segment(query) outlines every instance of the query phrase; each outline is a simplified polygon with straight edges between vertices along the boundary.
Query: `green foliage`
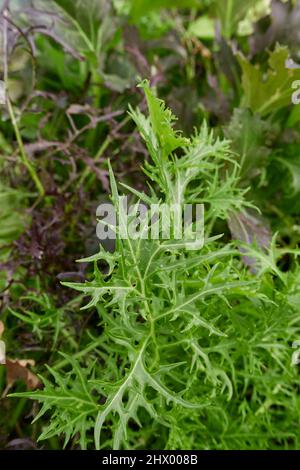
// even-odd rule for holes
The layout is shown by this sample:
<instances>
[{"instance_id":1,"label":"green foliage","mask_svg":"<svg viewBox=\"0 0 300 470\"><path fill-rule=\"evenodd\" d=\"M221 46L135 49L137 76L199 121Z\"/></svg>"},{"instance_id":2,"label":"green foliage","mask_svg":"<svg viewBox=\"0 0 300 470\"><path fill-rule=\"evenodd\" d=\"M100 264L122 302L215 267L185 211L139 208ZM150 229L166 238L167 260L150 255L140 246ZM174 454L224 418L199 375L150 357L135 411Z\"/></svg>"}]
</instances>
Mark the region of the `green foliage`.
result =
<instances>
[{"instance_id":1,"label":"green foliage","mask_svg":"<svg viewBox=\"0 0 300 470\"><path fill-rule=\"evenodd\" d=\"M54 413L48 426L41 435L39 439L47 439L57 435L65 434L65 444L78 433L80 436L79 442L83 450L87 448L88 438L87 433L93 426L93 415L97 410L97 403L92 393L93 387L88 381L91 377L91 369L82 369L75 360L70 357L65 356L72 368L70 372L62 374L48 367L49 372L53 377L55 381L55 386L43 377L42 379L44 387L42 392L35 392L35 398L42 401L44 404L35 419L36 420L42 416L50 409L54 409Z\"/></svg>"},{"instance_id":2,"label":"green foliage","mask_svg":"<svg viewBox=\"0 0 300 470\"><path fill-rule=\"evenodd\" d=\"M130 13L135 20L136 20L154 10L158 10L162 8L181 8L197 6L197 0L128 0L131 5Z\"/></svg>"},{"instance_id":3,"label":"green foliage","mask_svg":"<svg viewBox=\"0 0 300 470\"><path fill-rule=\"evenodd\" d=\"M35 399L43 404L37 419L49 410L51 417L39 439L63 433L66 444L71 437L78 437L82 449L90 446L90 430L94 426L95 448L206 448L276 448L281 445L296 448L298 444L297 430L299 421L299 410L292 391L300 384L296 369L291 365L290 345L299 335L299 306L294 304L295 283L293 273L286 277L275 263L285 252L275 250L275 239L268 254L256 246L247 245L247 256L254 257L258 265L255 278L242 265L239 252L230 245L207 238L203 249L187 250L184 243L170 240L122 239L117 237L116 250L110 254L101 247L99 253L83 260L94 264L93 279L84 283L63 283L91 298L86 308L96 307L100 323L97 360L85 356L84 360L65 357L66 376L52 368L50 372L56 382L44 379L44 390L13 395ZM215 139L205 124L199 134L187 140L174 130L172 113L144 82L149 111L149 117L131 109L131 113L147 146L152 163L145 162L145 172L155 186L147 196L140 193L140 199L149 202L177 202L182 205L194 201L204 202L207 208L206 229L212 219L221 219L230 213L236 213L245 207L244 192L237 187L236 165L226 140ZM110 168L112 200L119 212L117 183ZM99 268L99 260L109 265L106 274ZM183 155L177 155L179 147ZM285 316L281 313L284 304Z\"/></svg>"},{"instance_id":4,"label":"green foliage","mask_svg":"<svg viewBox=\"0 0 300 470\"><path fill-rule=\"evenodd\" d=\"M258 66L253 65L246 60L242 55L238 55L238 60L243 72L242 83L244 93L242 103L245 107L249 107L254 112L259 114L263 117L271 113L273 113L292 103L292 85L294 81L299 80L300 76L300 69L287 69L286 62L289 56L288 48L277 46L275 50L270 53L269 62L269 69L266 76L264 71Z\"/></svg>"},{"instance_id":5,"label":"green foliage","mask_svg":"<svg viewBox=\"0 0 300 470\"><path fill-rule=\"evenodd\" d=\"M0 447L50 449L299 449L299 370L292 362L295 341L299 341L300 295L299 244L300 238L299 105L291 104L300 71L288 58L297 61L299 46L297 1L241 0L152 1L112 0L9 0L8 20L0 38L1 103L0 140L0 264L0 334L7 347L8 367L0 366L0 392L3 397L0 416ZM137 204L203 204L205 209L204 245L175 239L175 216L168 239L122 239L117 231L116 247L99 246L95 233L95 208L110 197L119 216L122 196ZM32 391L30 387L29 374L39 374L42 384ZM5 82L11 101L5 101ZM8 364L19 364L15 373Z\"/></svg>"},{"instance_id":6,"label":"green foliage","mask_svg":"<svg viewBox=\"0 0 300 470\"><path fill-rule=\"evenodd\" d=\"M0 248L1 258L7 259L9 252L8 247L11 241L15 240L21 234L24 229L24 218L21 213L22 205L22 200L26 194L23 194L22 191L14 190L8 187L0 186L0 216L3 224L0 230Z\"/></svg>"},{"instance_id":7,"label":"green foliage","mask_svg":"<svg viewBox=\"0 0 300 470\"><path fill-rule=\"evenodd\" d=\"M291 178L292 187L293 191L293 194L298 194L300 191L300 157L298 155L288 158L278 158L278 160L283 166L287 168Z\"/></svg>"},{"instance_id":8,"label":"green foliage","mask_svg":"<svg viewBox=\"0 0 300 470\"><path fill-rule=\"evenodd\" d=\"M225 37L230 38L233 34L237 32L239 23L244 20L247 14L254 7L261 3L261 0L246 0L242 2L238 0L216 0L216 6L217 12L222 24L222 31Z\"/></svg>"}]
</instances>

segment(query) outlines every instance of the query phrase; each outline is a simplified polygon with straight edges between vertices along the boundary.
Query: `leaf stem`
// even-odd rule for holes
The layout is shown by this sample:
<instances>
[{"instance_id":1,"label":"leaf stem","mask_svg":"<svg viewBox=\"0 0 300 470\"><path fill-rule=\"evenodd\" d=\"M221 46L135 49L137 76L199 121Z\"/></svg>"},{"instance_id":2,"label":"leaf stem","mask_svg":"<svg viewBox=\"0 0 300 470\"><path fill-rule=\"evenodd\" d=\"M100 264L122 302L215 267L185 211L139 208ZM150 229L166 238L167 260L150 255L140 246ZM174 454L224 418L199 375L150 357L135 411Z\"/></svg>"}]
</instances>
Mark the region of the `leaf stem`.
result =
<instances>
[{"instance_id":1,"label":"leaf stem","mask_svg":"<svg viewBox=\"0 0 300 470\"><path fill-rule=\"evenodd\" d=\"M12 104L9 97L8 82L8 54L7 31L7 19L8 11L4 9L3 16L4 21L3 30L3 39L4 61L4 76L5 92L7 107L11 121L13 126L19 149L20 155L22 162L28 171L38 190L40 197L42 197L46 194L43 186L37 174L26 153L21 135L18 126L15 114L13 108Z\"/></svg>"}]
</instances>

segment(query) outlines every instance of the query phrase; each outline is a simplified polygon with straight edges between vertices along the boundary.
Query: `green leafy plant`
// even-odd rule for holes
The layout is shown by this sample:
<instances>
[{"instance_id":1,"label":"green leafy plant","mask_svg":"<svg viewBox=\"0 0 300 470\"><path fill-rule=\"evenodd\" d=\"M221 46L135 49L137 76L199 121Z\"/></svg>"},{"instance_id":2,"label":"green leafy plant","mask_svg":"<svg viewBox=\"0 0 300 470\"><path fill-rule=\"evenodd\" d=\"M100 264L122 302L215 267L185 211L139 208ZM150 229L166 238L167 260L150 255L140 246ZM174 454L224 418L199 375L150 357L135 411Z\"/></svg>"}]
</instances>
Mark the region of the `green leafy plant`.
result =
<instances>
[{"instance_id":1,"label":"green leafy plant","mask_svg":"<svg viewBox=\"0 0 300 470\"><path fill-rule=\"evenodd\" d=\"M277 45L276 49L270 53L269 62L269 69L266 77L263 70L247 61L243 56L239 55L238 58L243 73L242 82L244 93L242 103L245 107L249 108L254 112L263 116L274 113L280 109L291 104L292 100L292 83L300 79L300 73L299 69L288 69L286 65L289 55L288 48Z\"/></svg>"},{"instance_id":2,"label":"green leafy plant","mask_svg":"<svg viewBox=\"0 0 300 470\"><path fill-rule=\"evenodd\" d=\"M299 349L299 288L300 192L298 79L299 45L299 0L6 0L1 11L0 112L0 218L0 335L6 346L7 364L0 366L0 447L7 449L75 449L110 448L141 449L299 449ZM125 195L136 210L143 205L202 204L205 209L204 244L192 245L175 237L175 215L168 238L161 231L159 240L137 239L124 240L117 230L116 246L99 245L95 231L95 208L108 200L110 193L119 221ZM129 215L129 227L136 225L135 216ZM137 90L136 85L147 76L152 88L144 81ZM8 398L7 391L18 393L18 398Z\"/></svg>"},{"instance_id":3,"label":"green leafy plant","mask_svg":"<svg viewBox=\"0 0 300 470\"><path fill-rule=\"evenodd\" d=\"M269 255L255 245L247 251L258 262L255 275L244 265L237 247L210 233L215 223L223 220L231 213L238 213L250 205L245 199L245 190L239 188L238 167L228 141L215 138L206 125L189 140L173 129L174 117L145 81L142 85L147 99L149 117L136 110L130 110L148 150L150 161L145 161L144 169L149 181L148 195L124 184L134 198L147 204L168 203L184 204L197 202L205 204L206 238L202 249L188 250L184 241L175 240L123 239L117 236L115 251L109 253L101 246L98 253L80 261L94 264L93 277L84 283L62 283L91 298L84 309L96 309L99 318L98 338L92 338L85 348L74 356L64 355L62 362L48 368L51 378L43 378L44 388L35 392L17 393L12 396L29 397L42 403L42 408L35 420L44 415L49 416L40 439L65 434L65 445L73 437L83 449L93 447L92 429L94 429L94 444L97 449L176 448L182 449L241 448L294 448L298 446L299 407L294 392L300 385L296 368L291 365L291 344L299 335L299 306L295 301L299 271L297 266L287 274L280 271L274 258L275 240ZM109 166L112 203L119 214L119 189L112 170Z\"/></svg>"}]
</instances>

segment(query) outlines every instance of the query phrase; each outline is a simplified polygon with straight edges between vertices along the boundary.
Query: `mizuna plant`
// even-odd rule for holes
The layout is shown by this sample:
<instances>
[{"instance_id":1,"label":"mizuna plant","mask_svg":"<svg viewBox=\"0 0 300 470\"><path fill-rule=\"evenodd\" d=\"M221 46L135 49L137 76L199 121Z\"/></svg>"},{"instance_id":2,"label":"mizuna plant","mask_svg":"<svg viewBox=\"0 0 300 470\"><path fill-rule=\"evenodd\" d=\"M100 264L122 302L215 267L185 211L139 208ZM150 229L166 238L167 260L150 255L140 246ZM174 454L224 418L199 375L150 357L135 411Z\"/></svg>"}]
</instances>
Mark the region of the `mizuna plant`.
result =
<instances>
[{"instance_id":1,"label":"mizuna plant","mask_svg":"<svg viewBox=\"0 0 300 470\"><path fill-rule=\"evenodd\" d=\"M205 207L205 244L200 250L188 250L183 240L117 239L114 252L105 251L102 246L96 255L80 260L94 264L93 278L84 283L63 283L90 298L84 309L95 309L99 317L98 337L94 337L74 356L64 355L63 360L49 368L49 376L41 378L45 388L34 392L13 394L42 402L42 407L35 420L45 414L50 418L39 439L65 434L65 446L71 438L77 440L81 448L162 449L299 448L299 397L295 394L300 385L296 367L291 365L292 343L299 338L299 305L296 301L300 272L297 266L287 274L278 270L274 256L270 264L260 265L270 258L253 245L248 255L259 259L259 269L247 269L236 246L227 243L213 230L217 222L242 211L251 204L244 199L245 190L239 189L239 167L227 141L215 138L206 125L189 140L173 129L174 117L144 81L143 85L150 115L146 116L139 111L131 109L130 113L147 147L150 159L143 164L149 183L148 195L126 186L134 198L147 204L169 203L188 204L203 203ZM119 190L113 172L109 166L112 202L118 212Z\"/></svg>"}]
</instances>

